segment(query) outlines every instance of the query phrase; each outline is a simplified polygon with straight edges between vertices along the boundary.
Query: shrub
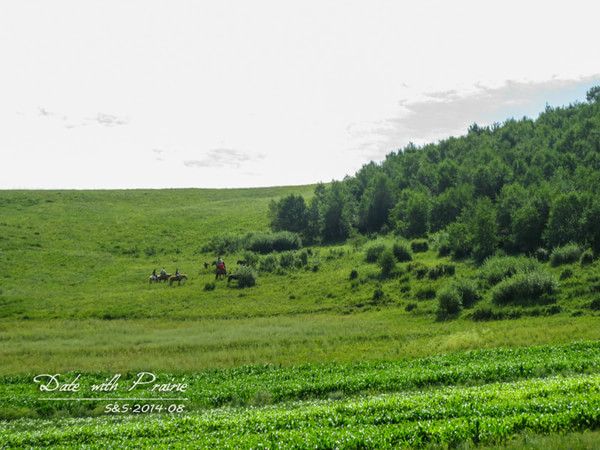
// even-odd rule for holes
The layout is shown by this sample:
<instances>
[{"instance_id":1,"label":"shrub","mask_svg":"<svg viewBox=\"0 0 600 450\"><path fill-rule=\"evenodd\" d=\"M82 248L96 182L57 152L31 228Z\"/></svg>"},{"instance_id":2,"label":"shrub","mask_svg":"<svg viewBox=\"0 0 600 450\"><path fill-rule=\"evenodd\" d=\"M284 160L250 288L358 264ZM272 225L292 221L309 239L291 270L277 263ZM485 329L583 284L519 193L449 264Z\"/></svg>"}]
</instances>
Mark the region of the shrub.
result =
<instances>
[{"instance_id":1,"label":"shrub","mask_svg":"<svg viewBox=\"0 0 600 450\"><path fill-rule=\"evenodd\" d=\"M256 282L256 276L255 271L251 268L246 266L242 266L237 269L234 274L237 278L237 286L240 288L245 288L255 286Z\"/></svg>"},{"instance_id":2,"label":"shrub","mask_svg":"<svg viewBox=\"0 0 600 450\"><path fill-rule=\"evenodd\" d=\"M146 247L144 250L145 255L148 257L154 256L157 253L155 248L153 247Z\"/></svg>"},{"instance_id":3,"label":"shrub","mask_svg":"<svg viewBox=\"0 0 600 450\"><path fill-rule=\"evenodd\" d=\"M408 303L405 308L405 311L409 312L412 311L417 308L417 304L415 303Z\"/></svg>"},{"instance_id":4,"label":"shrub","mask_svg":"<svg viewBox=\"0 0 600 450\"><path fill-rule=\"evenodd\" d=\"M462 307L460 296L456 290L452 288L444 288L438 295L438 305L437 316L439 320L444 320L448 318L456 316L460 311Z\"/></svg>"},{"instance_id":5,"label":"shrub","mask_svg":"<svg viewBox=\"0 0 600 450\"><path fill-rule=\"evenodd\" d=\"M500 305L514 304L525 305L540 303L547 303L553 300L551 296L556 292L558 285L553 276L543 271L535 271L527 273L519 273L510 278L503 280L493 288L491 292L492 300L495 304Z\"/></svg>"},{"instance_id":6,"label":"shrub","mask_svg":"<svg viewBox=\"0 0 600 450\"><path fill-rule=\"evenodd\" d=\"M377 287L374 291L373 293L372 300L376 302L382 301L385 295L385 294L381 287Z\"/></svg>"},{"instance_id":7,"label":"shrub","mask_svg":"<svg viewBox=\"0 0 600 450\"><path fill-rule=\"evenodd\" d=\"M266 256L260 260L259 266L259 270L263 272L274 272L277 267L277 260L275 256L273 255L268 255Z\"/></svg>"},{"instance_id":8,"label":"shrub","mask_svg":"<svg viewBox=\"0 0 600 450\"><path fill-rule=\"evenodd\" d=\"M218 235L211 238L208 243L204 245L201 249L202 253L211 253L220 254L233 253L237 251L241 247L242 239L238 236L230 233L228 234Z\"/></svg>"},{"instance_id":9,"label":"shrub","mask_svg":"<svg viewBox=\"0 0 600 450\"><path fill-rule=\"evenodd\" d=\"M384 252L386 248L384 244L373 244L367 248L365 254L365 260L370 263L374 263L377 262L382 253Z\"/></svg>"},{"instance_id":10,"label":"shrub","mask_svg":"<svg viewBox=\"0 0 600 450\"><path fill-rule=\"evenodd\" d=\"M482 299L482 295L478 291L477 284L473 281L468 280L464 279L454 281L453 287L457 292L461 300L462 307L468 308L472 307L475 303Z\"/></svg>"},{"instance_id":11,"label":"shrub","mask_svg":"<svg viewBox=\"0 0 600 450\"><path fill-rule=\"evenodd\" d=\"M455 265L451 264L438 264L428 270L427 274L430 279L434 280L439 278L443 276L453 276L455 273Z\"/></svg>"},{"instance_id":12,"label":"shrub","mask_svg":"<svg viewBox=\"0 0 600 450\"><path fill-rule=\"evenodd\" d=\"M491 308L487 307L482 307L474 310L471 316L472 320L477 321L485 321L502 319L503 317L502 313L496 311Z\"/></svg>"},{"instance_id":13,"label":"shrub","mask_svg":"<svg viewBox=\"0 0 600 450\"><path fill-rule=\"evenodd\" d=\"M307 250L302 250L298 255L298 264L300 264L300 266L307 266L309 254Z\"/></svg>"},{"instance_id":14,"label":"shrub","mask_svg":"<svg viewBox=\"0 0 600 450\"><path fill-rule=\"evenodd\" d=\"M410 245L411 245L411 248L414 253L425 252L429 250L429 246L427 241L423 239L419 239L417 240L413 240Z\"/></svg>"},{"instance_id":15,"label":"shrub","mask_svg":"<svg viewBox=\"0 0 600 450\"><path fill-rule=\"evenodd\" d=\"M279 263L282 268L287 269L293 267L295 259L294 254L293 252L284 252L280 254L279 259Z\"/></svg>"},{"instance_id":16,"label":"shrub","mask_svg":"<svg viewBox=\"0 0 600 450\"><path fill-rule=\"evenodd\" d=\"M537 260L525 257L498 257L488 258L480 269L480 276L492 285L494 285L518 273L528 273L534 271L539 270L541 266Z\"/></svg>"},{"instance_id":17,"label":"shrub","mask_svg":"<svg viewBox=\"0 0 600 450\"><path fill-rule=\"evenodd\" d=\"M425 287L427 288L422 288L418 290L415 294L415 297L420 300L432 299L435 298L436 294L436 290L430 287Z\"/></svg>"},{"instance_id":18,"label":"shrub","mask_svg":"<svg viewBox=\"0 0 600 450\"><path fill-rule=\"evenodd\" d=\"M381 269L381 275L384 277L388 277L392 274L395 269L396 265L396 260L391 250L387 249L379 256L378 263Z\"/></svg>"},{"instance_id":19,"label":"shrub","mask_svg":"<svg viewBox=\"0 0 600 450\"><path fill-rule=\"evenodd\" d=\"M596 311L600 311L600 298L597 298L593 300L592 301L589 305L589 308L592 310Z\"/></svg>"},{"instance_id":20,"label":"shrub","mask_svg":"<svg viewBox=\"0 0 600 450\"><path fill-rule=\"evenodd\" d=\"M533 256L539 261L544 262L548 261L549 258L549 254L547 250L543 248L539 248L535 251Z\"/></svg>"},{"instance_id":21,"label":"shrub","mask_svg":"<svg viewBox=\"0 0 600 450\"><path fill-rule=\"evenodd\" d=\"M406 244L398 242L393 244L393 254L398 262L407 262L412 260L412 256L411 252Z\"/></svg>"},{"instance_id":22,"label":"shrub","mask_svg":"<svg viewBox=\"0 0 600 450\"><path fill-rule=\"evenodd\" d=\"M450 255L451 249L449 239L449 234L444 231L439 231L431 236L432 243L432 247L437 250L438 256L442 257Z\"/></svg>"},{"instance_id":23,"label":"shrub","mask_svg":"<svg viewBox=\"0 0 600 450\"><path fill-rule=\"evenodd\" d=\"M428 267L423 264L419 262L413 262L415 263L410 263L407 268L408 271L414 273L417 278L420 279L424 278L427 274L429 269L428 268Z\"/></svg>"},{"instance_id":24,"label":"shrub","mask_svg":"<svg viewBox=\"0 0 600 450\"><path fill-rule=\"evenodd\" d=\"M582 266L589 265L593 262L594 258L593 252L589 249L586 249L581 255L580 259L580 263Z\"/></svg>"},{"instance_id":25,"label":"shrub","mask_svg":"<svg viewBox=\"0 0 600 450\"><path fill-rule=\"evenodd\" d=\"M321 263L317 262L313 264L311 268L311 271L316 273L317 272L318 272L320 268L320 264Z\"/></svg>"},{"instance_id":26,"label":"shrub","mask_svg":"<svg viewBox=\"0 0 600 450\"><path fill-rule=\"evenodd\" d=\"M245 263L245 265L252 267L256 267L259 262L260 259L259 255L253 252L249 251L245 251L243 254L243 260Z\"/></svg>"},{"instance_id":27,"label":"shrub","mask_svg":"<svg viewBox=\"0 0 600 450\"><path fill-rule=\"evenodd\" d=\"M562 271L559 277L560 281L561 280L567 279L573 276L573 271L570 269L566 269Z\"/></svg>"},{"instance_id":28,"label":"shrub","mask_svg":"<svg viewBox=\"0 0 600 450\"><path fill-rule=\"evenodd\" d=\"M573 263L578 261L582 253L580 247L576 244L571 243L564 246L555 248L552 252L550 256L550 262L551 266L555 267L560 265L565 264Z\"/></svg>"},{"instance_id":29,"label":"shrub","mask_svg":"<svg viewBox=\"0 0 600 450\"><path fill-rule=\"evenodd\" d=\"M265 254L275 251L278 252L294 250L301 248L301 241L298 234L287 231L280 231L282 232L270 233L255 233L251 234L246 237L245 248L258 253Z\"/></svg>"},{"instance_id":30,"label":"shrub","mask_svg":"<svg viewBox=\"0 0 600 450\"><path fill-rule=\"evenodd\" d=\"M355 269L353 269L350 273L349 278L350 280L354 280L358 278L358 271Z\"/></svg>"},{"instance_id":31,"label":"shrub","mask_svg":"<svg viewBox=\"0 0 600 450\"><path fill-rule=\"evenodd\" d=\"M207 291L212 291L216 288L216 284L213 282L209 282L204 285L204 290Z\"/></svg>"}]
</instances>

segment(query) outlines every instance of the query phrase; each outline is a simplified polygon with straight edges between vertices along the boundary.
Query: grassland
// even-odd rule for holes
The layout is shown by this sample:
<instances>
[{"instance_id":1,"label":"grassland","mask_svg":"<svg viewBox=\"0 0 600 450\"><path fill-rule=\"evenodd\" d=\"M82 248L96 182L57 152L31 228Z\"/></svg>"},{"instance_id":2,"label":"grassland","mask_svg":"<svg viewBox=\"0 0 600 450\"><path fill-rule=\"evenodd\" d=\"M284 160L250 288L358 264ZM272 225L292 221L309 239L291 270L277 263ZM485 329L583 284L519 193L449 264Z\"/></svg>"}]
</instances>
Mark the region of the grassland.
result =
<instances>
[{"instance_id":1,"label":"grassland","mask_svg":"<svg viewBox=\"0 0 600 450\"><path fill-rule=\"evenodd\" d=\"M267 206L272 199L294 192L310 197L312 186L261 189L128 191L0 191L0 381L3 395L1 439L9 446L77 445L121 446L127 438L132 446L144 443L173 444L172 438L189 441L205 435L204 445L295 445L309 423L317 423L310 445L334 446L337 441L347 446L442 445L463 442L494 444L519 434L595 430L599 424L597 343L600 339L600 317L588 306L600 293L600 266L598 261L586 266L575 264L544 268L562 281L554 307L511 308L513 320L471 321L467 309L456 320L436 321L437 301L419 293L437 292L456 278L476 279L480 270L471 262L438 257L434 250L414 254L413 262L429 268L441 263L455 265L455 275L435 279L415 277L406 263L398 264L398 276L381 279L378 266L365 262L366 239L356 238L342 245L312 248L308 266L259 274L257 286L240 290L220 280L213 291L203 289L215 276L202 265L216 256L202 250L214 235L267 230ZM138 417L83 417L102 414L102 406L46 408L26 400L34 394L31 378L36 373L84 373L93 380L114 372L133 374L140 369L184 376L195 380L190 415L175 418L159 415L143 420ZM455 393L465 399L479 395L481 407L508 394L538 400L502 406L506 431L474 438L468 415L463 410L425 422L408 421L403 429L395 422L367 423L373 405L392 415L427 403ZM424 381L420 384L402 384L398 380L428 365L460 374L446 382ZM178 268L191 277L183 286L147 284L149 272L164 266L169 272ZM320 421L337 411L349 411L355 407L367 421L328 425ZM478 358L486 371L505 363L506 376L477 377L469 368L469 359ZM555 408L539 426L532 425L544 404L541 386L546 383ZM322 371L340 374L335 380L322 379L328 388L317 394L303 392ZM560 416L564 398L576 398L572 405L585 411L584 420ZM265 435L254 424L277 423L282 415L292 422ZM226 399L211 402L210 388L221 387ZM527 373L523 364L537 350L537 365ZM249 426L247 433L232 433L234 419ZM230 254L225 257L230 267L243 255ZM422 441L410 441L427 422ZM391 235L380 240L388 246L395 240ZM480 305L491 305L487 290ZM522 352L523 359L511 357L510 351ZM381 289L384 297L374 300L376 289ZM352 380L367 380L362 383L351 389ZM356 280L348 279L352 269L358 273ZM220 384L220 379L231 379L233 384ZM291 379L287 385L272 380ZM492 427L497 418L482 423ZM247 371L263 375L248 378Z\"/></svg>"}]
</instances>

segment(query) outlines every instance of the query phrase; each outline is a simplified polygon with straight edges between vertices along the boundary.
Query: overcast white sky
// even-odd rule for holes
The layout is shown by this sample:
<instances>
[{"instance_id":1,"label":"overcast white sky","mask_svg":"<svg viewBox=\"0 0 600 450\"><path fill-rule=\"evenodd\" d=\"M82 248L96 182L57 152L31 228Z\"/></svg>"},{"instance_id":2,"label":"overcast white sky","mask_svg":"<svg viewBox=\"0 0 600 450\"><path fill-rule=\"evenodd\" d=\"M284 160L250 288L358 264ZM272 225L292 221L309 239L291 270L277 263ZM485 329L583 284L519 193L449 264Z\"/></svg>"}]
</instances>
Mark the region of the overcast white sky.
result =
<instances>
[{"instance_id":1,"label":"overcast white sky","mask_svg":"<svg viewBox=\"0 0 600 450\"><path fill-rule=\"evenodd\" d=\"M378 159L411 141L421 144L464 132L470 123L486 124L511 117L534 116L547 104L558 105L584 99L587 88L600 83L600 3L588 1L316 1L118 1L2 0L0 7L0 188L232 187L301 184L342 178L373 158Z\"/></svg>"}]
</instances>

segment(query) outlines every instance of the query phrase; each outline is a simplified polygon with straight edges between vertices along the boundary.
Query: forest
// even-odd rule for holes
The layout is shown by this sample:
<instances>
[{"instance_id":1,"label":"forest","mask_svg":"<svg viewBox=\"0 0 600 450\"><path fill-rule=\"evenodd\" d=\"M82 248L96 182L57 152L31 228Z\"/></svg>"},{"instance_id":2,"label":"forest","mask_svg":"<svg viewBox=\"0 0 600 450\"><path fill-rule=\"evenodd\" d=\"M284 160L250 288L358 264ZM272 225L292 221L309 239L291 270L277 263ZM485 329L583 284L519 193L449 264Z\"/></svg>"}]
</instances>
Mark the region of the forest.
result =
<instances>
[{"instance_id":1,"label":"forest","mask_svg":"<svg viewBox=\"0 0 600 450\"><path fill-rule=\"evenodd\" d=\"M471 125L465 135L421 146L412 144L388 154L383 162L366 164L353 176L326 184L318 184L310 201L293 193L270 204L269 212L272 230L297 232L305 243L338 243L357 235L395 234L404 238L428 237L441 257L449 255L454 259L471 258L480 263L494 254L526 254L546 261L554 249L574 244L600 252L600 85L588 90L585 103L575 103L565 107L547 107L537 118L511 119L488 126Z\"/></svg>"}]
</instances>

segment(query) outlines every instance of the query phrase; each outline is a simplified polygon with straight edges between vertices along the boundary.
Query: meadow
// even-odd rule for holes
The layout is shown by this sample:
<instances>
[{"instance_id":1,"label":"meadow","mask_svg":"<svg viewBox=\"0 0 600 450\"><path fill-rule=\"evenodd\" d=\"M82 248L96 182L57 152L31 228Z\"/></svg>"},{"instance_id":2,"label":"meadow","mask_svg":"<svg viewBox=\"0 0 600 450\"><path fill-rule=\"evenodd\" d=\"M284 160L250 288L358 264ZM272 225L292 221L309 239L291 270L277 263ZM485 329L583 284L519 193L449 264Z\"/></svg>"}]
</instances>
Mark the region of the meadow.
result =
<instances>
[{"instance_id":1,"label":"meadow","mask_svg":"<svg viewBox=\"0 0 600 450\"><path fill-rule=\"evenodd\" d=\"M244 289L214 279L213 267L203 267L218 255L205 249L216 236L268 231L268 203L293 192L311 198L314 186L220 190L48 191L0 191L0 447L77 446L117 447L196 441L199 446L248 447L378 447L508 443L513 437L544 442L544 433L571 432L571 442L590 442L582 430L597 430L600 423L598 394L600 319L594 306L600 292L600 266L597 260L585 265L575 261L555 266L543 261L539 267L559 281L552 303L499 306L492 301L494 287L485 283L489 273L469 259L455 261L432 248L412 253L412 261L397 262L392 276L381 277L381 268L365 256L373 245L393 246L399 239L391 234L373 240L358 235L341 244L307 247L304 262L258 272L256 286ZM192 380L187 415L113 416L104 414L105 402L52 405L37 400L32 378L37 373L82 373L92 381L120 371L130 377L141 369ZM438 318L439 293L457 280L474 281L482 295L477 304L444 321ZM151 271L162 267L187 273L189 280L181 286L147 283ZM230 268L248 255L240 251L222 255ZM452 272L431 276L440 265L453 266ZM484 320L474 320L475 311L490 311ZM476 430L473 417L482 417Z\"/></svg>"}]
</instances>

